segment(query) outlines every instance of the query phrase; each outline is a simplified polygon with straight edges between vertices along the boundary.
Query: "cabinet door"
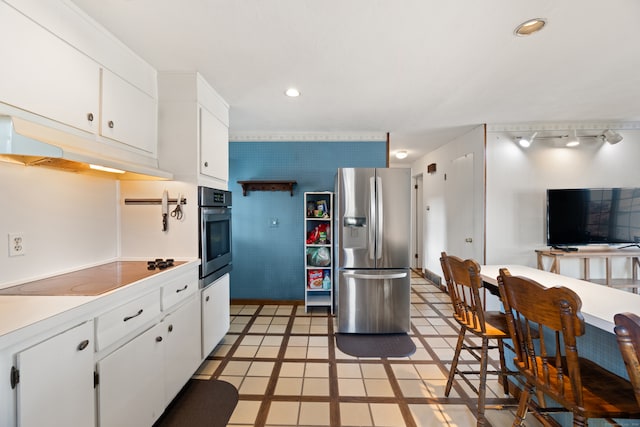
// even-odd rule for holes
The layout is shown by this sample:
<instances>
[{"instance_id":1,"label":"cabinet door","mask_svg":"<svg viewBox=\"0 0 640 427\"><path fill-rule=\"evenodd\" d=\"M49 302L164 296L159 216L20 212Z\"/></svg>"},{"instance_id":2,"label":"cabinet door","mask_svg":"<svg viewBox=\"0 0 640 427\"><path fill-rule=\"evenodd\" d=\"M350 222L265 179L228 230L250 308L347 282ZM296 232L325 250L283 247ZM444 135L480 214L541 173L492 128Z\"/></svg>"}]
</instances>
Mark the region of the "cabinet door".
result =
<instances>
[{"instance_id":1,"label":"cabinet door","mask_svg":"<svg viewBox=\"0 0 640 427\"><path fill-rule=\"evenodd\" d=\"M230 304L229 281L229 275L226 274L203 290L202 295L202 358L207 357L229 330L230 322Z\"/></svg>"},{"instance_id":2,"label":"cabinet door","mask_svg":"<svg viewBox=\"0 0 640 427\"><path fill-rule=\"evenodd\" d=\"M55 120L86 131L96 132L98 125L100 69L96 63L86 56L23 15L4 2L0 2L0 40L4 41L2 49L3 65L0 69L0 102ZM93 120L88 119L91 113Z\"/></svg>"},{"instance_id":3,"label":"cabinet door","mask_svg":"<svg viewBox=\"0 0 640 427\"><path fill-rule=\"evenodd\" d=\"M153 98L108 70L102 69L102 96L101 135L137 148L155 156L157 149L157 103Z\"/></svg>"},{"instance_id":4,"label":"cabinet door","mask_svg":"<svg viewBox=\"0 0 640 427\"><path fill-rule=\"evenodd\" d=\"M228 127L207 110L200 107L200 170L201 174L213 177L228 182Z\"/></svg>"},{"instance_id":5,"label":"cabinet door","mask_svg":"<svg viewBox=\"0 0 640 427\"><path fill-rule=\"evenodd\" d=\"M162 373L163 367L163 324L158 324L132 340L122 347L104 358L98 364L98 370L100 377L98 393L98 414L100 427L128 427L151 426L162 413L164 409L164 382Z\"/></svg>"},{"instance_id":6,"label":"cabinet door","mask_svg":"<svg viewBox=\"0 0 640 427\"><path fill-rule=\"evenodd\" d=\"M172 400L197 369L201 361L200 341L201 331L200 321L199 298L195 294L189 301L182 305L178 309L166 316L162 323L165 336L165 383L166 405Z\"/></svg>"},{"instance_id":7,"label":"cabinet door","mask_svg":"<svg viewBox=\"0 0 640 427\"><path fill-rule=\"evenodd\" d=\"M95 426L95 399L93 381L94 362L93 355L93 322L89 321L17 354L17 366L20 372L20 380L17 386L17 418L19 427L62 426Z\"/></svg>"}]
</instances>

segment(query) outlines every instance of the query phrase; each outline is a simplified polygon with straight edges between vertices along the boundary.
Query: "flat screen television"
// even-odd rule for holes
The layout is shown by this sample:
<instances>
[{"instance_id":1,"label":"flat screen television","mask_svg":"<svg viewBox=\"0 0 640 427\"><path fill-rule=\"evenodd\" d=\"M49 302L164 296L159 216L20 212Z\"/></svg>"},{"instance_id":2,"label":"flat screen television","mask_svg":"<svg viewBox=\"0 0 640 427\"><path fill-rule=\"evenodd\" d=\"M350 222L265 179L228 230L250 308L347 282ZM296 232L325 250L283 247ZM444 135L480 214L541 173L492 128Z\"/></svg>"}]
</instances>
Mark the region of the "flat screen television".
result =
<instances>
[{"instance_id":1,"label":"flat screen television","mask_svg":"<svg viewBox=\"0 0 640 427\"><path fill-rule=\"evenodd\" d=\"M637 245L640 241L640 188L609 188L587 189L547 189L547 245L552 246L580 245L595 244L630 244Z\"/></svg>"}]
</instances>

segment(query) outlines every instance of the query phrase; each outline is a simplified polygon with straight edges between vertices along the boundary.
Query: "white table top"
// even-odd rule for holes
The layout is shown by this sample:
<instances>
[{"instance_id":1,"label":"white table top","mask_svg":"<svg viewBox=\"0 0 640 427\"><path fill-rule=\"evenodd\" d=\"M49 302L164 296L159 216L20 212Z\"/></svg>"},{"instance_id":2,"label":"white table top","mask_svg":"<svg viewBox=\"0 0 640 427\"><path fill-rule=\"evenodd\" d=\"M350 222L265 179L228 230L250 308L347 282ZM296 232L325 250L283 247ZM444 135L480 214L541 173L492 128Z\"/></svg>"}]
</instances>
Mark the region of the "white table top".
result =
<instances>
[{"instance_id":1,"label":"white table top","mask_svg":"<svg viewBox=\"0 0 640 427\"><path fill-rule=\"evenodd\" d=\"M576 292L582 301L582 313L586 323L612 333L615 325L613 319L615 314L623 312L630 312L640 315L640 295L601 285L521 265L484 265L480 267L483 281L497 285L497 279L500 268L507 268L513 276L522 276L532 279L546 287L564 286Z\"/></svg>"}]
</instances>

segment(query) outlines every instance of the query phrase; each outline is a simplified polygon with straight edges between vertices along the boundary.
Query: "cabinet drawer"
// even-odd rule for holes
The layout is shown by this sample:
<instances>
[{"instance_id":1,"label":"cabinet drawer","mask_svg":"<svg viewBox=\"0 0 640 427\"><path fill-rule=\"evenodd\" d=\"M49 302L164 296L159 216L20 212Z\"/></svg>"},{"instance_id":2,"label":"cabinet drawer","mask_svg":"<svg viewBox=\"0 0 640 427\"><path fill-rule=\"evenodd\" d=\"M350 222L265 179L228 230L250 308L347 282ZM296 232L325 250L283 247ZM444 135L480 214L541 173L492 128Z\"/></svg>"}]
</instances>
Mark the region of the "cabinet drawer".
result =
<instances>
[{"instance_id":1,"label":"cabinet drawer","mask_svg":"<svg viewBox=\"0 0 640 427\"><path fill-rule=\"evenodd\" d=\"M130 334L135 332L160 314L160 289L120 306L96 318L96 350L100 351L119 340Z\"/></svg>"},{"instance_id":2,"label":"cabinet drawer","mask_svg":"<svg viewBox=\"0 0 640 427\"><path fill-rule=\"evenodd\" d=\"M198 280L195 274L189 274L187 275L183 275L171 281L162 287L162 310L165 311L171 307L184 300L191 295L197 292L198 288Z\"/></svg>"}]
</instances>

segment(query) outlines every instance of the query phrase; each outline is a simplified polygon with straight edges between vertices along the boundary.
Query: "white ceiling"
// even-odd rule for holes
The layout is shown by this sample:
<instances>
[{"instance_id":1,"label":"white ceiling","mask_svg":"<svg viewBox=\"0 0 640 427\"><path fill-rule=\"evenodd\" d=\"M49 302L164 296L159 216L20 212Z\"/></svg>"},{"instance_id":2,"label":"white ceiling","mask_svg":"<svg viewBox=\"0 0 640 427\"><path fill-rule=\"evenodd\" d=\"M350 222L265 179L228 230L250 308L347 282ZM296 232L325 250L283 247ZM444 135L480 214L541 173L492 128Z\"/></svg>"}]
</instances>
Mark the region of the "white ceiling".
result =
<instances>
[{"instance_id":1,"label":"white ceiling","mask_svg":"<svg viewBox=\"0 0 640 427\"><path fill-rule=\"evenodd\" d=\"M231 106L231 134L257 133L266 135L307 132L357 133L390 132L391 152L406 148L410 153L406 164L482 123L568 122L585 121L640 121L640 1L636 0L438 0L72 0L158 70L198 70ZM515 26L535 16L549 20L545 30L526 38L513 36ZM303 94L294 100L282 94L290 86L296 86Z\"/></svg>"}]
</instances>

